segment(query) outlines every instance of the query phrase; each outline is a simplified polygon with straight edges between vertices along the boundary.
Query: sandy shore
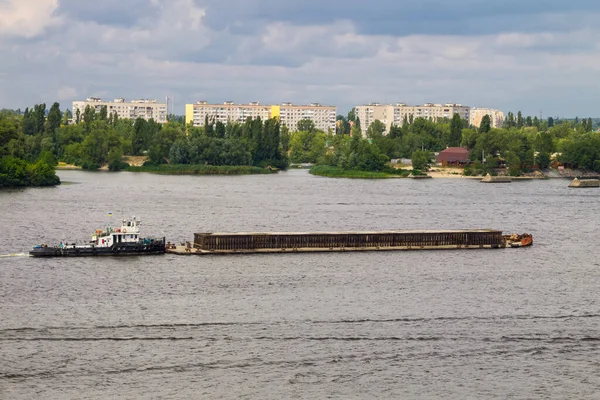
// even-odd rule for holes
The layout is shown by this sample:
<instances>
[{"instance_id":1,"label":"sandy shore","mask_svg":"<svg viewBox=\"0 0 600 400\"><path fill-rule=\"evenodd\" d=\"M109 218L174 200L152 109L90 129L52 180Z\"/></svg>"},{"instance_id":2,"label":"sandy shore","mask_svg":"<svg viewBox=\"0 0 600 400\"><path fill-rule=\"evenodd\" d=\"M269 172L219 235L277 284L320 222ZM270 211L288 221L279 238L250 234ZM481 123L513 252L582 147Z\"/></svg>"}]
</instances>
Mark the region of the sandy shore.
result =
<instances>
[{"instance_id":1,"label":"sandy shore","mask_svg":"<svg viewBox=\"0 0 600 400\"><path fill-rule=\"evenodd\" d=\"M480 179L483 177L475 177L467 176L463 175L463 168L456 168L448 167L446 168L433 168L426 173L433 178L451 178L456 179L460 178L465 179Z\"/></svg>"}]
</instances>

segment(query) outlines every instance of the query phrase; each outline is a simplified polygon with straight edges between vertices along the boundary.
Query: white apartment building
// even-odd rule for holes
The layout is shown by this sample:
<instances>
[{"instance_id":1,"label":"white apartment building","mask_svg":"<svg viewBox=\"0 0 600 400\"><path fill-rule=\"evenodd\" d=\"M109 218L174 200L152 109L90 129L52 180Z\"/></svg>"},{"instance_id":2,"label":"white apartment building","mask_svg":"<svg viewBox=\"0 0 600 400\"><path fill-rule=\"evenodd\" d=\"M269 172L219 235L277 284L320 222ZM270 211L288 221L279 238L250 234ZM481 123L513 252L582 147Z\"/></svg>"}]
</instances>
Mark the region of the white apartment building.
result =
<instances>
[{"instance_id":1,"label":"white apartment building","mask_svg":"<svg viewBox=\"0 0 600 400\"><path fill-rule=\"evenodd\" d=\"M279 106L279 114L280 122L288 127L291 131L295 131L299 121L303 119L308 119L314 122L316 129L321 130L327 133L329 129L335 132L336 126L336 118L337 108L334 106L324 106L319 103L312 103L308 105L294 105L290 103L283 103Z\"/></svg>"},{"instance_id":2,"label":"white apartment building","mask_svg":"<svg viewBox=\"0 0 600 400\"><path fill-rule=\"evenodd\" d=\"M186 123L192 122L194 126L204 126L206 117L208 117L216 122L221 122L225 124L230 121L243 123L249 117L253 119L259 117L264 120L270 118L271 112L271 106L261 104L257 102L253 102L246 104L235 104L231 101L227 101L221 104L210 104L206 101L199 101L194 104L186 104Z\"/></svg>"},{"instance_id":3,"label":"white apartment building","mask_svg":"<svg viewBox=\"0 0 600 400\"><path fill-rule=\"evenodd\" d=\"M248 117L255 118L259 117L263 120L275 117L279 118L281 124L286 126L292 131L296 130L297 122L303 119L309 119L313 121L316 128L326 132L330 129L335 130L336 116L337 107L331 106L323 106L318 103L313 103L309 105L295 105L291 103L283 103L280 105L262 105L258 102L253 102L246 104L235 104L231 101L227 101L221 104L211 104L206 101L200 101L193 104L186 104L186 123L191 123L195 126L204 126L206 117L225 123L229 121L243 123Z\"/></svg>"},{"instance_id":4,"label":"white apartment building","mask_svg":"<svg viewBox=\"0 0 600 400\"><path fill-rule=\"evenodd\" d=\"M482 118L486 115L489 115L491 120L491 128L501 128L503 125L504 117L504 113L500 110L488 108L472 108L470 112L470 125L477 127L480 127Z\"/></svg>"},{"instance_id":5,"label":"white apartment building","mask_svg":"<svg viewBox=\"0 0 600 400\"><path fill-rule=\"evenodd\" d=\"M359 119L363 136L365 136L368 128L374 120L378 120L384 124L386 128L386 132L389 132L391 125L402 125L402 118L399 118L398 108L392 105L383 105L379 103L371 103L371 104L355 107L355 114Z\"/></svg>"},{"instance_id":6,"label":"white apartment building","mask_svg":"<svg viewBox=\"0 0 600 400\"><path fill-rule=\"evenodd\" d=\"M370 124L375 120L380 120L386 127L386 132L388 132L392 124L401 126L404 120L416 119L420 117L435 120L439 118L446 118L451 119L455 114L459 114L465 121L469 121L470 115L470 107L459 104L452 103L440 104L428 103L413 106L402 103L398 103L394 105L384 105L377 103L371 103L371 104L355 107L355 112L361 123L361 129L364 136Z\"/></svg>"},{"instance_id":7,"label":"white apartment building","mask_svg":"<svg viewBox=\"0 0 600 400\"><path fill-rule=\"evenodd\" d=\"M93 107L96 113L100 112L102 107L106 105L108 115L115 114L120 118L133 119L142 118L146 120L152 119L159 123L167 123L167 103L157 103L156 100L142 99L132 100L128 103L122 98L118 98L111 101L104 101L98 97L89 97L84 101L74 101L72 105L72 110L74 117L78 109L82 116L87 106Z\"/></svg>"}]
</instances>

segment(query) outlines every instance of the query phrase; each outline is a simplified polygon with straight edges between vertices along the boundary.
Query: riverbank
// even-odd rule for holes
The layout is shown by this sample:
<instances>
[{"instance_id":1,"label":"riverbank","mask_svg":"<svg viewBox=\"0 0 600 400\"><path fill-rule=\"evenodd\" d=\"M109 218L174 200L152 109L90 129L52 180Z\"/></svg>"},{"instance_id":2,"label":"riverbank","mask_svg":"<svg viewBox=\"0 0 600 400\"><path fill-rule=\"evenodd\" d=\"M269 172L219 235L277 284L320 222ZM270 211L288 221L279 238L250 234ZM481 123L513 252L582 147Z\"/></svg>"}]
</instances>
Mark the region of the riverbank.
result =
<instances>
[{"instance_id":1,"label":"riverbank","mask_svg":"<svg viewBox=\"0 0 600 400\"><path fill-rule=\"evenodd\" d=\"M201 165L189 165L183 164L179 165L165 164L154 166L131 166L125 169L131 172L147 172L156 174L171 175L238 175L261 174L269 174L276 173L276 170L251 166L223 166Z\"/></svg>"},{"instance_id":2,"label":"riverbank","mask_svg":"<svg viewBox=\"0 0 600 400\"><path fill-rule=\"evenodd\" d=\"M63 162L58 162L58 165L54 168L57 170L80 170L83 169L79 166L74 165Z\"/></svg>"}]
</instances>

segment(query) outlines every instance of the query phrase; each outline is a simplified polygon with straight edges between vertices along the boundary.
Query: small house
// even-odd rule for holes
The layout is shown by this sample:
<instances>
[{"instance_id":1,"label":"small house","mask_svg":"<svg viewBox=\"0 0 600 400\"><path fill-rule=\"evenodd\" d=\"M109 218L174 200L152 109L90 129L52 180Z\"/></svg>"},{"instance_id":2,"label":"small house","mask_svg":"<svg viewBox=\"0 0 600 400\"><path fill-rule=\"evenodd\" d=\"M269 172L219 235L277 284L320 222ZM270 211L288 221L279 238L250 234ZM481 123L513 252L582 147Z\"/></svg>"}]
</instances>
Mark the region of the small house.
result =
<instances>
[{"instance_id":1,"label":"small house","mask_svg":"<svg viewBox=\"0 0 600 400\"><path fill-rule=\"evenodd\" d=\"M469 163L469 152L467 149L460 147L450 147L438 153L435 161L443 166L463 166Z\"/></svg>"}]
</instances>

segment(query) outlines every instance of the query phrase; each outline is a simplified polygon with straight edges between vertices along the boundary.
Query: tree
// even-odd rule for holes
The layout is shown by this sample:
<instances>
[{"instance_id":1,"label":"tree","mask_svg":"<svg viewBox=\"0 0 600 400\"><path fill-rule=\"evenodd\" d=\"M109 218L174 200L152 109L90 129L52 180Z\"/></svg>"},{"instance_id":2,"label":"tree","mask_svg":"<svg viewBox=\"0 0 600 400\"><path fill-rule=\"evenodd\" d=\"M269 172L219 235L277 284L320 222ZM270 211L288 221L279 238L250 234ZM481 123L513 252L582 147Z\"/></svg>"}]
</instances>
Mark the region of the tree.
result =
<instances>
[{"instance_id":1,"label":"tree","mask_svg":"<svg viewBox=\"0 0 600 400\"><path fill-rule=\"evenodd\" d=\"M512 112L507 113L507 117L505 125L507 129L509 129L515 127L516 127L516 123L514 115Z\"/></svg>"},{"instance_id":2,"label":"tree","mask_svg":"<svg viewBox=\"0 0 600 400\"><path fill-rule=\"evenodd\" d=\"M525 120L525 125L529 127L532 127L533 125L533 121L531 117L532 116L527 116Z\"/></svg>"},{"instance_id":3,"label":"tree","mask_svg":"<svg viewBox=\"0 0 600 400\"><path fill-rule=\"evenodd\" d=\"M34 134L40 134L44 132L44 127L46 116L46 103L38 104L34 105L34 110L31 116L34 122Z\"/></svg>"},{"instance_id":4,"label":"tree","mask_svg":"<svg viewBox=\"0 0 600 400\"><path fill-rule=\"evenodd\" d=\"M63 117L61 123L61 124L66 126L67 125L69 124L69 121L71 121L73 117L72 111L68 109L67 108L63 114Z\"/></svg>"},{"instance_id":5,"label":"tree","mask_svg":"<svg viewBox=\"0 0 600 400\"><path fill-rule=\"evenodd\" d=\"M146 138L148 135L148 130L147 121L139 116L134 123L133 129L134 129L132 141L132 149L133 155L141 155L143 150L145 149Z\"/></svg>"},{"instance_id":6,"label":"tree","mask_svg":"<svg viewBox=\"0 0 600 400\"><path fill-rule=\"evenodd\" d=\"M491 129L491 118L488 114L484 115L481 121L481 123L479 128L479 132L482 133L486 133L490 131Z\"/></svg>"},{"instance_id":7,"label":"tree","mask_svg":"<svg viewBox=\"0 0 600 400\"><path fill-rule=\"evenodd\" d=\"M215 125L215 137L220 138L224 138L225 136L225 126L221 121L217 121Z\"/></svg>"},{"instance_id":8,"label":"tree","mask_svg":"<svg viewBox=\"0 0 600 400\"><path fill-rule=\"evenodd\" d=\"M308 132L312 132L316 131L316 128L313 120L306 118L305 119L301 119L297 124L297 130L299 131Z\"/></svg>"},{"instance_id":9,"label":"tree","mask_svg":"<svg viewBox=\"0 0 600 400\"><path fill-rule=\"evenodd\" d=\"M86 131L90 132L89 131L91 127L92 122L94 121L96 117L95 112L95 108L88 105L86 105L83 115L83 120Z\"/></svg>"},{"instance_id":10,"label":"tree","mask_svg":"<svg viewBox=\"0 0 600 400\"><path fill-rule=\"evenodd\" d=\"M518 111L517 116L516 125L517 129L521 129L523 127L524 123L523 117L521 111Z\"/></svg>"},{"instance_id":11,"label":"tree","mask_svg":"<svg viewBox=\"0 0 600 400\"><path fill-rule=\"evenodd\" d=\"M460 145L462 138L463 121L461 117L458 113L454 113L450 125L450 134L448 146L452 147L456 147Z\"/></svg>"},{"instance_id":12,"label":"tree","mask_svg":"<svg viewBox=\"0 0 600 400\"><path fill-rule=\"evenodd\" d=\"M367 138L372 139L376 139L382 137L384 132L385 132L386 127L385 126L382 122L378 120L374 120L369 126L366 132L366 134Z\"/></svg>"},{"instance_id":13,"label":"tree","mask_svg":"<svg viewBox=\"0 0 600 400\"><path fill-rule=\"evenodd\" d=\"M289 129L286 125L282 125L280 129L280 133L281 153L285 156L287 156L289 151L290 139L290 134Z\"/></svg>"},{"instance_id":14,"label":"tree","mask_svg":"<svg viewBox=\"0 0 600 400\"><path fill-rule=\"evenodd\" d=\"M431 152L418 150L413 153L411 158L413 170L426 171L429 165L431 158Z\"/></svg>"},{"instance_id":15,"label":"tree","mask_svg":"<svg viewBox=\"0 0 600 400\"><path fill-rule=\"evenodd\" d=\"M106 105L102 105L99 112L98 119L102 121L107 121L108 114L107 107Z\"/></svg>"},{"instance_id":16,"label":"tree","mask_svg":"<svg viewBox=\"0 0 600 400\"><path fill-rule=\"evenodd\" d=\"M35 124L34 117L30 111L27 107L24 112L22 126L22 130L23 134L28 135L34 135L35 133Z\"/></svg>"},{"instance_id":17,"label":"tree","mask_svg":"<svg viewBox=\"0 0 600 400\"><path fill-rule=\"evenodd\" d=\"M46 134L53 135L58 127L60 126L62 119L62 113L60 110L60 106L58 102L54 102L49 111L46 121L44 130Z\"/></svg>"},{"instance_id":18,"label":"tree","mask_svg":"<svg viewBox=\"0 0 600 400\"><path fill-rule=\"evenodd\" d=\"M403 136L403 132L402 127L392 124L388 135L391 139L401 139Z\"/></svg>"},{"instance_id":19,"label":"tree","mask_svg":"<svg viewBox=\"0 0 600 400\"><path fill-rule=\"evenodd\" d=\"M550 117L549 116L547 120L548 126L548 128L550 128L554 127L555 123L555 122L554 118Z\"/></svg>"},{"instance_id":20,"label":"tree","mask_svg":"<svg viewBox=\"0 0 600 400\"><path fill-rule=\"evenodd\" d=\"M349 121L350 121L354 122L356 118L356 110L357 109L353 108L348 112L347 119Z\"/></svg>"}]
</instances>

